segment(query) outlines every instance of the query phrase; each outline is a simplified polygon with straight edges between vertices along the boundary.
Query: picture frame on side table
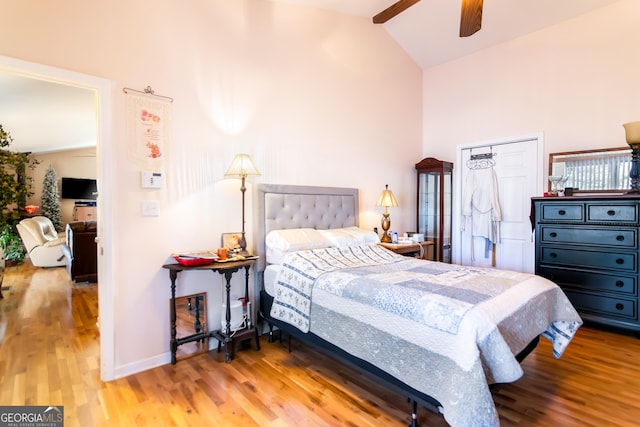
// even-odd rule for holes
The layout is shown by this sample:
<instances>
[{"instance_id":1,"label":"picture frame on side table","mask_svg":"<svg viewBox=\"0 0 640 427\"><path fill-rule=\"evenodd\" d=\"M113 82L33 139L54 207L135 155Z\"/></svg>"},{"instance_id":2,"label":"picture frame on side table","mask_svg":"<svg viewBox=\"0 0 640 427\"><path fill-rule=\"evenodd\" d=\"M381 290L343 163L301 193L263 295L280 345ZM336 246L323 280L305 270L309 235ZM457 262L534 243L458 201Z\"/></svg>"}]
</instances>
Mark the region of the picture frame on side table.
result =
<instances>
[{"instance_id":1,"label":"picture frame on side table","mask_svg":"<svg viewBox=\"0 0 640 427\"><path fill-rule=\"evenodd\" d=\"M225 248L230 251L239 250L240 248L240 242L242 234L241 232L231 232L229 233L222 233L221 242L221 247Z\"/></svg>"}]
</instances>

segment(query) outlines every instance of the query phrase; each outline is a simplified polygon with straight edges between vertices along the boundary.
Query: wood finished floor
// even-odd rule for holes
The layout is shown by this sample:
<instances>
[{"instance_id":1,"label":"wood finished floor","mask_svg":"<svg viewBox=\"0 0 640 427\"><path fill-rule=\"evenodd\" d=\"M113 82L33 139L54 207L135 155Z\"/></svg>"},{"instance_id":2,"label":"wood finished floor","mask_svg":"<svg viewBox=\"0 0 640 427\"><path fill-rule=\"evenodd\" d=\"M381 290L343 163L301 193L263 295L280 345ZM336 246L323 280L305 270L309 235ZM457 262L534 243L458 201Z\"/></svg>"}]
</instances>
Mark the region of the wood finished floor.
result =
<instances>
[{"instance_id":1,"label":"wood finished floor","mask_svg":"<svg viewBox=\"0 0 640 427\"><path fill-rule=\"evenodd\" d=\"M214 351L107 383L99 380L99 337L96 325L97 307L97 284L76 286L69 280L64 269L38 269L27 264L6 270L3 299L0 303L0 405L64 405L66 426L407 426L410 422L409 405L403 397L385 391L373 382L295 342L291 354L279 343L269 344L263 336L260 353L249 347L238 351L233 362L228 364ZM561 360L554 359L546 339L523 363L525 376L515 383L496 386L493 393L503 426L623 426L640 424L640 340L630 336L583 326ZM419 417L420 426L445 426L444 418L420 408Z\"/></svg>"}]
</instances>

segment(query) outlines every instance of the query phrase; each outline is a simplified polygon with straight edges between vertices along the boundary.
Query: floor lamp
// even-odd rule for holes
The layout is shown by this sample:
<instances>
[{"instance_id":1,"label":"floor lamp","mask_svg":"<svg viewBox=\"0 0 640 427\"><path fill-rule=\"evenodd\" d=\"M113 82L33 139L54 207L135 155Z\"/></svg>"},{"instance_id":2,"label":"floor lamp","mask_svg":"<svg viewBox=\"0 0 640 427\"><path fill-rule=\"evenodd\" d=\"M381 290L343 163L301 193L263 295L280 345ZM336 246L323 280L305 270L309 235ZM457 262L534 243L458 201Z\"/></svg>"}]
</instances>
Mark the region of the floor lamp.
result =
<instances>
[{"instance_id":1,"label":"floor lamp","mask_svg":"<svg viewBox=\"0 0 640 427\"><path fill-rule=\"evenodd\" d=\"M240 250L239 254L245 256L250 255L246 249L247 244L245 234L245 193L246 191L245 180L247 176L259 176L260 172L256 168L248 154L237 154L225 174L225 177L236 178L241 178L242 208L242 230L240 243Z\"/></svg>"}]
</instances>

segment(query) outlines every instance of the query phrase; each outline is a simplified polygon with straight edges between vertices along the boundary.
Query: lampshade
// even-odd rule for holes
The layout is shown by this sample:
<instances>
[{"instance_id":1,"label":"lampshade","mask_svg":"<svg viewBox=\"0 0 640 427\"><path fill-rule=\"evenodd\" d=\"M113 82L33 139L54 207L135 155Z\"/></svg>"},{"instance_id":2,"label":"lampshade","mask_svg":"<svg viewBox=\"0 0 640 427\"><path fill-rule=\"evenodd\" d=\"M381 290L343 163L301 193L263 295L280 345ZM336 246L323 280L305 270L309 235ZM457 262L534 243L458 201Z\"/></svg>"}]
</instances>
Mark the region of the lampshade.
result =
<instances>
[{"instance_id":1,"label":"lampshade","mask_svg":"<svg viewBox=\"0 0 640 427\"><path fill-rule=\"evenodd\" d=\"M382 216L381 224L383 231L381 239L381 242L386 243L390 243L392 240L389 235L390 222L390 216L388 211L388 207L397 207L398 204L392 192L388 189L388 185L385 185L385 189L381 194L376 204L377 206L381 206L385 207L385 211Z\"/></svg>"},{"instance_id":2,"label":"lampshade","mask_svg":"<svg viewBox=\"0 0 640 427\"><path fill-rule=\"evenodd\" d=\"M388 190L388 185L386 185L385 188L381 194L376 204L376 206L390 207L396 207L399 205L398 204L391 190Z\"/></svg>"},{"instance_id":3,"label":"lampshade","mask_svg":"<svg viewBox=\"0 0 640 427\"><path fill-rule=\"evenodd\" d=\"M640 194L640 121L623 124L627 143L632 148L631 159L631 167L629 175L630 181L630 191L625 194Z\"/></svg>"},{"instance_id":4,"label":"lampshade","mask_svg":"<svg viewBox=\"0 0 640 427\"><path fill-rule=\"evenodd\" d=\"M637 122L633 122L622 124L625 130L626 142L632 146L636 144L640 144L640 121L635 121Z\"/></svg>"},{"instance_id":5,"label":"lampshade","mask_svg":"<svg viewBox=\"0 0 640 427\"><path fill-rule=\"evenodd\" d=\"M246 177L250 175L258 176L261 175L253 163L249 155L247 154L237 154L233 160L229 168L225 173L225 177L235 177L239 178Z\"/></svg>"}]
</instances>

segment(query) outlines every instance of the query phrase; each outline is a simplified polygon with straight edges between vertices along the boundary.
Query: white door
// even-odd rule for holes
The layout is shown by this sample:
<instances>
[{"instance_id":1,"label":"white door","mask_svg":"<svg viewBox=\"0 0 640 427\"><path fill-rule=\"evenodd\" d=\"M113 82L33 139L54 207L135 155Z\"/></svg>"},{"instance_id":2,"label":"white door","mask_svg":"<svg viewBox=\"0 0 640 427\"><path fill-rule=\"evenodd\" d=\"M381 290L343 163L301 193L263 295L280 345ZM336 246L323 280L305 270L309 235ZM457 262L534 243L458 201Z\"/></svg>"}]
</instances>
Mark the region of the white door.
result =
<instances>
[{"instance_id":1,"label":"white door","mask_svg":"<svg viewBox=\"0 0 640 427\"><path fill-rule=\"evenodd\" d=\"M499 268L534 273L534 243L530 218L531 197L539 195L542 188L540 177L542 163L540 157L542 141L540 136L516 140L506 141L470 147L459 147L457 171L458 183L456 214L460 226L455 229L459 233L457 245L458 263L491 268L494 255L491 247L486 251L484 238L472 237L468 226L464 232L461 228L462 222L460 202L466 177L470 170L466 165L472 154L493 153L494 164L493 168L497 177L499 198L503 219L500 225L500 241L495 248L495 267Z\"/></svg>"}]
</instances>

